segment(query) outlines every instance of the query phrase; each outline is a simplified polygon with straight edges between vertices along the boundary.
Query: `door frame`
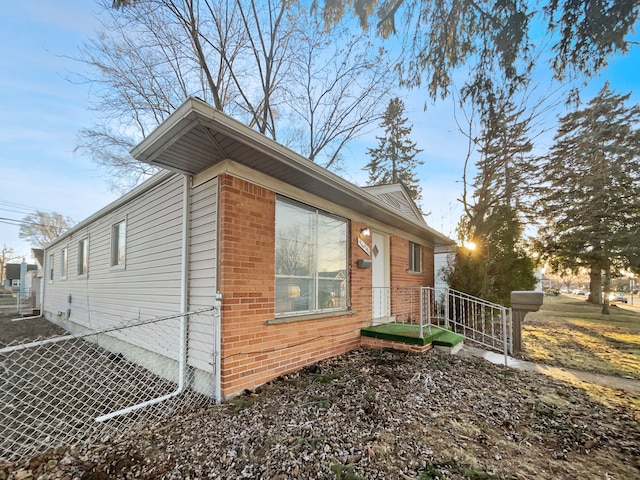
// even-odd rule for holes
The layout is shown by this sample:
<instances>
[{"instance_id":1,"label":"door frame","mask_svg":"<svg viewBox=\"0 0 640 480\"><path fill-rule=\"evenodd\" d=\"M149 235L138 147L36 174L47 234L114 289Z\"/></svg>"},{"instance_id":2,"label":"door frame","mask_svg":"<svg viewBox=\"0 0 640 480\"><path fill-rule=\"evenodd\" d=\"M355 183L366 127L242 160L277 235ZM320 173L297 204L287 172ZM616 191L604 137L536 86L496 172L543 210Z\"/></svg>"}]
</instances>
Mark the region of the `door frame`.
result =
<instances>
[{"instance_id":1,"label":"door frame","mask_svg":"<svg viewBox=\"0 0 640 480\"><path fill-rule=\"evenodd\" d=\"M372 321L374 325L391 322L390 307L390 235L377 231L372 231L372 245L371 249L372 267Z\"/></svg>"}]
</instances>

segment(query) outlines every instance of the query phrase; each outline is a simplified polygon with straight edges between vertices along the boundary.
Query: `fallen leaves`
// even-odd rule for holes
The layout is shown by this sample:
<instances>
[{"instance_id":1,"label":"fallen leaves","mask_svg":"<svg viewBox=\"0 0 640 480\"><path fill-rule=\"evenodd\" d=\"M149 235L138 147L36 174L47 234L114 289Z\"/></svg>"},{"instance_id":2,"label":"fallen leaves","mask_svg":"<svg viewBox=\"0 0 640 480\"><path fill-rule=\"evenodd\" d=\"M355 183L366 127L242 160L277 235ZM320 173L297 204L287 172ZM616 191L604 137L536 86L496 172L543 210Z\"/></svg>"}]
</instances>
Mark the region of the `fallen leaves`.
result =
<instances>
[{"instance_id":1,"label":"fallen leaves","mask_svg":"<svg viewBox=\"0 0 640 480\"><path fill-rule=\"evenodd\" d=\"M345 478L381 479L396 478L607 478L640 478L640 432L631 410L615 406L608 408L595 401L578 388L532 372L512 371L478 359L453 357L433 351L418 355L388 351L357 351L319 363L317 371L302 370L269 383L243 397L196 412L185 412L162 424L146 426L134 437L112 439L101 445L64 448L26 464L1 464L0 480L22 478L60 479L65 477L86 479L119 478L262 478L267 479L308 478L328 479Z\"/></svg>"}]
</instances>

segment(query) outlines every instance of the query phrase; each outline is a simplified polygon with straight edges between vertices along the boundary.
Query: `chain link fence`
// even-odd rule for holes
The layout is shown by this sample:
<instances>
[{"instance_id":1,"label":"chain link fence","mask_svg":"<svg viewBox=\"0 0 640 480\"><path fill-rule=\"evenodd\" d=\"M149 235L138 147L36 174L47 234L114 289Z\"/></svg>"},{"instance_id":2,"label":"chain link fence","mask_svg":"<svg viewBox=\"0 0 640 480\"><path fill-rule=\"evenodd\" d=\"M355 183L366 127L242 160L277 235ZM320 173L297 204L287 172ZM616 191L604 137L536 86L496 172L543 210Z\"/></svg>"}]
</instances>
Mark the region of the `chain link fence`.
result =
<instances>
[{"instance_id":1,"label":"chain link fence","mask_svg":"<svg viewBox=\"0 0 640 480\"><path fill-rule=\"evenodd\" d=\"M219 308L213 307L192 312L117 325L98 330L9 345L0 350L0 459L11 461L21 460L62 445L89 444L134 431L186 408L195 408L212 403L216 395L215 368L216 355L215 326L219 319ZM210 337L207 341L189 335L189 330L202 331L202 325L209 327Z\"/></svg>"}]
</instances>

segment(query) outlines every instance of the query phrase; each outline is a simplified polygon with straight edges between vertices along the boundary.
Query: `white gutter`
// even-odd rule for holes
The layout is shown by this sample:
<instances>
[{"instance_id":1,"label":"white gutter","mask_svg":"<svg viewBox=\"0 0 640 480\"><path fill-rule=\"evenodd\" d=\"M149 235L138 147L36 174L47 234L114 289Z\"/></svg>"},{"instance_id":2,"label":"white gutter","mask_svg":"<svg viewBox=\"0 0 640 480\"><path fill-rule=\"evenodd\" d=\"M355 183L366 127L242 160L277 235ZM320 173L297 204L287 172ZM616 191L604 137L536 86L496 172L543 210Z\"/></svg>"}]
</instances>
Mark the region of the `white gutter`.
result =
<instances>
[{"instance_id":1,"label":"white gutter","mask_svg":"<svg viewBox=\"0 0 640 480\"><path fill-rule=\"evenodd\" d=\"M214 332L215 338L214 367L215 365L214 372L215 379L214 390L214 396L216 403L222 403L221 382L221 317L222 297L222 293L217 292L215 297L214 310L213 314L214 316Z\"/></svg>"},{"instance_id":2,"label":"white gutter","mask_svg":"<svg viewBox=\"0 0 640 480\"><path fill-rule=\"evenodd\" d=\"M180 321L178 386L174 392L122 409L95 418L95 422L102 422L118 416L123 415L148 406L159 403L177 396L184 392L187 364L187 343L188 327L187 323L188 287L188 263L189 257L188 253L189 239L190 204L191 180L190 176L184 174L183 181L182 224L182 246L181 271L180 314L181 312Z\"/></svg>"},{"instance_id":3,"label":"white gutter","mask_svg":"<svg viewBox=\"0 0 640 480\"><path fill-rule=\"evenodd\" d=\"M181 270L181 286L180 309L180 313L186 313L188 305L188 286L189 236L190 214L190 197L192 178L184 174L183 183L182 247ZM176 394L181 393L184 389L184 381L186 376L187 358L187 337L188 333L187 316L183 315L181 318L180 329L180 357L179 386Z\"/></svg>"}]
</instances>

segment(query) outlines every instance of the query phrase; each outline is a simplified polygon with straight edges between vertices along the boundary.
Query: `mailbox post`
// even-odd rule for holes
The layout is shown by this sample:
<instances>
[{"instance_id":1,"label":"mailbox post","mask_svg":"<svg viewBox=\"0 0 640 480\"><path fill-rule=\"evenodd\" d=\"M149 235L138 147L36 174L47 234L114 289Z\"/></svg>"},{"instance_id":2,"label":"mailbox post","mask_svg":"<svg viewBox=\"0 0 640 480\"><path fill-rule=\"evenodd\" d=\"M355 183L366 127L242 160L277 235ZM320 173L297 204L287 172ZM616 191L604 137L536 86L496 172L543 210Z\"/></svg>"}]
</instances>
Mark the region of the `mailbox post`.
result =
<instances>
[{"instance_id":1,"label":"mailbox post","mask_svg":"<svg viewBox=\"0 0 640 480\"><path fill-rule=\"evenodd\" d=\"M510 297L511 301L513 334L513 352L515 353L520 352L522 347L521 343L521 333L522 323L526 314L530 312L538 311L543 302L543 293L535 291L512 291Z\"/></svg>"}]
</instances>

